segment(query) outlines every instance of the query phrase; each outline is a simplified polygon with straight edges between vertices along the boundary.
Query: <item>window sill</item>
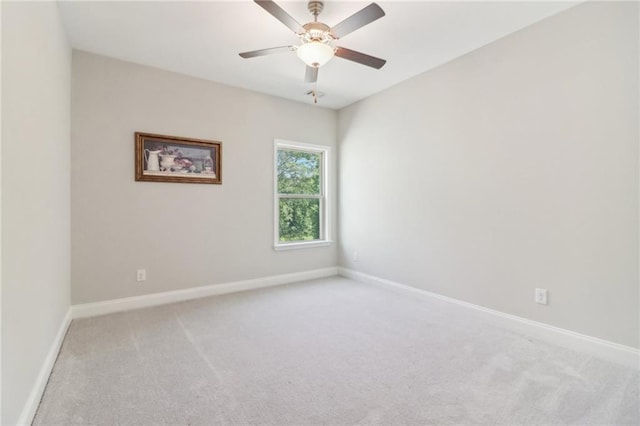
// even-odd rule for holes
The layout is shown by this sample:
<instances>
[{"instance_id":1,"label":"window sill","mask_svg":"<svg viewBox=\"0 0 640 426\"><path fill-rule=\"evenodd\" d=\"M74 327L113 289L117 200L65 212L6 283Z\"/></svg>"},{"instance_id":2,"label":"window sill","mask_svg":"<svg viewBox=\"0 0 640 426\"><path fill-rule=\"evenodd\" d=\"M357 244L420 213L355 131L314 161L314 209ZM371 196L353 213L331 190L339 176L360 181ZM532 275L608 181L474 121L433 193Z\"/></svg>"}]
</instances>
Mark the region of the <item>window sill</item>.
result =
<instances>
[{"instance_id":1,"label":"window sill","mask_svg":"<svg viewBox=\"0 0 640 426\"><path fill-rule=\"evenodd\" d=\"M297 242L276 244L274 247L274 251L281 251L299 249L318 247L330 246L332 243L332 241L326 240L319 241Z\"/></svg>"}]
</instances>

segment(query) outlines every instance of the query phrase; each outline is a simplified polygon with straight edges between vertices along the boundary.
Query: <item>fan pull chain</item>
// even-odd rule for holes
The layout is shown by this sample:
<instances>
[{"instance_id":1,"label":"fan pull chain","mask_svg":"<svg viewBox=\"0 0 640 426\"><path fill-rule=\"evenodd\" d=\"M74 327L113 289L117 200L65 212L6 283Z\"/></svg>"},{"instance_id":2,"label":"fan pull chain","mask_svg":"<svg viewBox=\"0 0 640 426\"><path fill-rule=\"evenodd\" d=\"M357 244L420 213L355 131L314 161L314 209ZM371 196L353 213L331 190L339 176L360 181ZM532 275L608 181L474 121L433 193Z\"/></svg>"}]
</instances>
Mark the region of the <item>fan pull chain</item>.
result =
<instances>
[{"instance_id":1,"label":"fan pull chain","mask_svg":"<svg viewBox=\"0 0 640 426\"><path fill-rule=\"evenodd\" d=\"M313 88L311 92L314 100L314 104L316 104L318 103L317 90L317 79L315 83L314 81L314 85Z\"/></svg>"}]
</instances>

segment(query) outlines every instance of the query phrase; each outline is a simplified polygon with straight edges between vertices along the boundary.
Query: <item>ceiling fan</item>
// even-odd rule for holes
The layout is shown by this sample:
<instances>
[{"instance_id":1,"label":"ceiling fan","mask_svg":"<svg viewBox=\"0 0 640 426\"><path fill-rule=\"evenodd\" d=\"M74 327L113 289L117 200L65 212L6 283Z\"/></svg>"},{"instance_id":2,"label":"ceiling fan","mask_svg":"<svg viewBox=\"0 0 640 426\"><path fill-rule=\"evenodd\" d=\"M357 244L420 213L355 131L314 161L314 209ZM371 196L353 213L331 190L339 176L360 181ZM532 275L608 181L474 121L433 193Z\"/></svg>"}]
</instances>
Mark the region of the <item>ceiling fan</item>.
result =
<instances>
[{"instance_id":1,"label":"ceiling fan","mask_svg":"<svg viewBox=\"0 0 640 426\"><path fill-rule=\"evenodd\" d=\"M374 2L332 27L318 21L318 15L322 12L324 5L322 1L314 0L309 1L307 6L309 11L313 16L314 20L303 25L298 22L272 0L253 0L260 6L298 35L300 39L300 45L295 45L276 47L240 53L241 58L250 58L284 52L296 51L297 55L306 65L305 82L316 83L319 68L335 56L377 69L381 68L387 62L385 60L339 46L334 47L334 42L352 32L386 15L381 7Z\"/></svg>"}]
</instances>

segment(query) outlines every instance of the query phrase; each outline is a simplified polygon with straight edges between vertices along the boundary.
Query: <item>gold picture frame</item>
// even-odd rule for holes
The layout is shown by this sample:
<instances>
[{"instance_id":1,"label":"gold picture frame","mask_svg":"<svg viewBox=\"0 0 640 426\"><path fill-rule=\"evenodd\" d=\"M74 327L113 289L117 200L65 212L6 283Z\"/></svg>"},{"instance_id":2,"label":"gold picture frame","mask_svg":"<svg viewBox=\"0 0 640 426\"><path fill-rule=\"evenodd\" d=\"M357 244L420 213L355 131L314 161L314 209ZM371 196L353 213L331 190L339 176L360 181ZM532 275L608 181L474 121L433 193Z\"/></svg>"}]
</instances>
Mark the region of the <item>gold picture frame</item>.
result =
<instances>
[{"instance_id":1,"label":"gold picture frame","mask_svg":"<svg viewBox=\"0 0 640 426\"><path fill-rule=\"evenodd\" d=\"M222 152L222 142L147 133L135 132L135 181L141 181L183 183L222 184L221 156Z\"/></svg>"}]
</instances>

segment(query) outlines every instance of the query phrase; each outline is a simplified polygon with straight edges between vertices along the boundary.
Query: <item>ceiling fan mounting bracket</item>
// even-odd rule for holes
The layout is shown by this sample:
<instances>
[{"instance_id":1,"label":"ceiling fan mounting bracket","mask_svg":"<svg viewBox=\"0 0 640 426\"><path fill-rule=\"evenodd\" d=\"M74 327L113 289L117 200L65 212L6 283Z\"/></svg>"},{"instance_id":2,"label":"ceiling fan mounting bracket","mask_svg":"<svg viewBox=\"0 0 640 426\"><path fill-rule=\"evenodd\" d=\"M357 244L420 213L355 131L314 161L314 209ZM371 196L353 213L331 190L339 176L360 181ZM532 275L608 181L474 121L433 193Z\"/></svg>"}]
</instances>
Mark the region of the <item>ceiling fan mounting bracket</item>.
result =
<instances>
[{"instance_id":1,"label":"ceiling fan mounting bracket","mask_svg":"<svg viewBox=\"0 0 640 426\"><path fill-rule=\"evenodd\" d=\"M324 3L321 1L315 0L311 0L310 2L309 0L307 7L310 13L314 16L314 20L317 20L318 15L323 11L324 7Z\"/></svg>"}]
</instances>

